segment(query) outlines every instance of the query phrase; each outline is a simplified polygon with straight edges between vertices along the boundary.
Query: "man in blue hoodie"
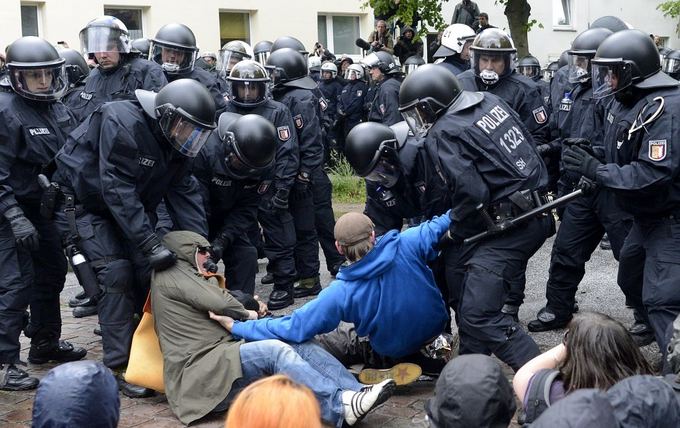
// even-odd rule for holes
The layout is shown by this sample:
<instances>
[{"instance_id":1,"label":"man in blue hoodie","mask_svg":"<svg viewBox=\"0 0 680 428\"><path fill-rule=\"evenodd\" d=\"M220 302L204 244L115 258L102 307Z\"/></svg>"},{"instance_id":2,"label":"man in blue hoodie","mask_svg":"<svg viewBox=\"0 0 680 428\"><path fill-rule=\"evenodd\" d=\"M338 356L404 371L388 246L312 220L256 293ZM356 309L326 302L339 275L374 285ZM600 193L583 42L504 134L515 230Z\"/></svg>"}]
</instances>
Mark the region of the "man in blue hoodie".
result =
<instances>
[{"instance_id":1,"label":"man in blue hoodie","mask_svg":"<svg viewBox=\"0 0 680 428\"><path fill-rule=\"evenodd\" d=\"M330 341L336 346L338 341L355 342L358 337L367 337L371 350L359 350L360 355L373 354L395 360L411 355L442 332L448 320L445 304L426 263L437 256L436 244L449 227L450 221L448 213L402 232L391 230L376 239L373 223L366 215L358 213L347 213L336 222L335 233L337 250L347 258L335 281L315 298L286 317L239 322L227 317L219 317L221 324L235 336L251 341L270 339L279 339L286 342L301 343L312 339L317 335L332 332L319 342L323 345ZM347 329L336 329L341 322L352 323L355 333L347 334ZM355 348L352 343L345 343L347 349ZM329 340L330 335L336 336Z\"/></svg>"}]
</instances>

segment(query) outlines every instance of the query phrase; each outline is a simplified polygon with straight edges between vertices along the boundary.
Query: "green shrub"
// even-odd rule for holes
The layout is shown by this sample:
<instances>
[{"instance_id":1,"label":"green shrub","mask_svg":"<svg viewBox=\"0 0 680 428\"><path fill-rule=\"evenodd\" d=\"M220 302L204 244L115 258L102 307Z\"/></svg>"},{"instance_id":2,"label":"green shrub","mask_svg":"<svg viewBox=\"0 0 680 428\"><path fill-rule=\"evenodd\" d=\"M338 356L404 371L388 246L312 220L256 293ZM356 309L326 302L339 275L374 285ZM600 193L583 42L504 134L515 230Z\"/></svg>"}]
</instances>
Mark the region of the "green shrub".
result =
<instances>
[{"instance_id":1,"label":"green shrub","mask_svg":"<svg viewBox=\"0 0 680 428\"><path fill-rule=\"evenodd\" d=\"M332 166L329 170L329 175L333 188L333 200L342 203L364 203L366 197L365 186L363 178L357 176L351 166L344 157L332 152Z\"/></svg>"}]
</instances>

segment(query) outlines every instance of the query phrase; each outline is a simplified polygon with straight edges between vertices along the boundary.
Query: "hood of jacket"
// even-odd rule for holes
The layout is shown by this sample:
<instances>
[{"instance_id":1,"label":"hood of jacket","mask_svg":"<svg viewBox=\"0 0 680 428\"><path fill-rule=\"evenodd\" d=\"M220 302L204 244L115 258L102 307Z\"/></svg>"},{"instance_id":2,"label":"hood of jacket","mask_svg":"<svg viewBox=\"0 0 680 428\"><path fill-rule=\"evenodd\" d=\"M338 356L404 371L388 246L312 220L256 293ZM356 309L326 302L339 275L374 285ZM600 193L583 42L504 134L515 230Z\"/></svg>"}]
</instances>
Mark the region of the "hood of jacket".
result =
<instances>
[{"instance_id":1,"label":"hood of jacket","mask_svg":"<svg viewBox=\"0 0 680 428\"><path fill-rule=\"evenodd\" d=\"M581 389L571 393L563 399L558 401L547 409L534 423L530 425L530 428L618 428L618 424L614 414L614 410L609 401L606 393L596 389Z\"/></svg>"},{"instance_id":2,"label":"hood of jacket","mask_svg":"<svg viewBox=\"0 0 680 428\"><path fill-rule=\"evenodd\" d=\"M640 375L627 378L612 386L607 392L608 397L614 409L614 414L618 421L620 428L624 428L644 426L665 426L670 421L680 421L680 405L677 400L672 386L663 380L650 375Z\"/></svg>"},{"instance_id":3,"label":"hood of jacket","mask_svg":"<svg viewBox=\"0 0 680 428\"><path fill-rule=\"evenodd\" d=\"M184 261L190 264L193 268L198 269L196 262L196 252L199 247L209 247L210 243L203 237L195 232L187 231L171 231L164 236L163 241L165 246L176 254L178 260Z\"/></svg>"},{"instance_id":4,"label":"hood of jacket","mask_svg":"<svg viewBox=\"0 0 680 428\"><path fill-rule=\"evenodd\" d=\"M347 266L342 267L337 276L338 279L351 281L352 280L373 278L381 275L392 266L397 250L400 237L398 231L392 230L380 237L378 237L375 246L363 258Z\"/></svg>"}]
</instances>

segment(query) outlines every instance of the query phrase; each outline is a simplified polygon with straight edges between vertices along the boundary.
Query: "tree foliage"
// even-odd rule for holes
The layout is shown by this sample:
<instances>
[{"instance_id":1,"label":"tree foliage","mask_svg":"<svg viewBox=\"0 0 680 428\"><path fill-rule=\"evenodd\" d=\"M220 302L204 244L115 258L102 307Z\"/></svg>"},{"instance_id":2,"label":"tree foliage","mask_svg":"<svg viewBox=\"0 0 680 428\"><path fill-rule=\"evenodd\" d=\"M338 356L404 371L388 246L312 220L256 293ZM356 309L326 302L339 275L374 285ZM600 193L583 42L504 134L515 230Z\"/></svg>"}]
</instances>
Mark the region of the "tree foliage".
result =
<instances>
[{"instance_id":1,"label":"tree foliage","mask_svg":"<svg viewBox=\"0 0 680 428\"><path fill-rule=\"evenodd\" d=\"M380 15L394 11L394 17L400 21L409 25L414 21L414 17L420 18L422 24L420 28L417 32L417 37L422 39L428 32L428 27L440 30L444 29L448 24L444 19L442 15L442 4L449 0L366 0L363 5L364 9L369 6L374 10L377 15Z\"/></svg>"},{"instance_id":2,"label":"tree foliage","mask_svg":"<svg viewBox=\"0 0 680 428\"><path fill-rule=\"evenodd\" d=\"M676 18L680 17L680 1L677 0L673 1L665 1L661 3L657 6L657 10L661 11L665 17ZM680 35L680 21L676 26L676 33Z\"/></svg>"}]
</instances>

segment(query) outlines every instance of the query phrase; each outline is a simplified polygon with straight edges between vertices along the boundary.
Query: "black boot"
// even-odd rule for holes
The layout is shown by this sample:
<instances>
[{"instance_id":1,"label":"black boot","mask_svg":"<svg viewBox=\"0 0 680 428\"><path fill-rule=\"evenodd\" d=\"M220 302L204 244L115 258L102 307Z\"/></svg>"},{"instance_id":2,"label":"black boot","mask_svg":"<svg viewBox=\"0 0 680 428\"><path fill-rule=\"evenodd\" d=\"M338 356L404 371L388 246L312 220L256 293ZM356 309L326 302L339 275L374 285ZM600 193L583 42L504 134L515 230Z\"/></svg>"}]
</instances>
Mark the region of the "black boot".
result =
<instances>
[{"instance_id":1,"label":"black boot","mask_svg":"<svg viewBox=\"0 0 680 428\"><path fill-rule=\"evenodd\" d=\"M0 385L0 390L14 391L31 390L37 388L39 381L37 378L29 376L27 372L17 367L13 364L4 363L0 365L0 379L2 382Z\"/></svg>"},{"instance_id":2,"label":"black boot","mask_svg":"<svg viewBox=\"0 0 680 428\"><path fill-rule=\"evenodd\" d=\"M116 373L115 377L117 381L119 389L124 395L130 398L143 398L150 397L155 395L155 391L151 389L129 383L125 381L122 373Z\"/></svg>"},{"instance_id":3,"label":"black boot","mask_svg":"<svg viewBox=\"0 0 680 428\"><path fill-rule=\"evenodd\" d=\"M643 321L637 320L627 329L633 340L637 345L639 347L647 346L648 345L655 341L655 336L653 331L649 325Z\"/></svg>"},{"instance_id":4,"label":"black boot","mask_svg":"<svg viewBox=\"0 0 680 428\"><path fill-rule=\"evenodd\" d=\"M76 318L81 318L91 316L97 314L97 299L93 297L94 298L87 298L81 302L81 304L75 307L73 311L73 316Z\"/></svg>"},{"instance_id":5,"label":"black boot","mask_svg":"<svg viewBox=\"0 0 680 428\"><path fill-rule=\"evenodd\" d=\"M88 352L83 348L75 347L70 343L66 341L59 341L45 340L39 342L36 344L32 343L29 352L28 361L34 364L44 364L51 361L63 363L63 362L76 361L82 359Z\"/></svg>"},{"instance_id":6,"label":"black boot","mask_svg":"<svg viewBox=\"0 0 680 428\"><path fill-rule=\"evenodd\" d=\"M274 279L273 274L268 272L268 273L264 275L261 279L261 284L265 285L274 283Z\"/></svg>"},{"instance_id":7,"label":"black boot","mask_svg":"<svg viewBox=\"0 0 680 428\"><path fill-rule=\"evenodd\" d=\"M69 300L69 307L73 308L82 305L83 301L84 301L89 298L84 290Z\"/></svg>"},{"instance_id":8,"label":"black boot","mask_svg":"<svg viewBox=\"0 0 680 428\"><path fill-rule=\"evenodd\" d=\"M279 310L289 306L294 303L293 291L284 289L274 289L270 295L267 303L267 307L271 310Z\"/></svg>"},{"instance_id":9,"label":"black boot","mask_svg":"<svg viewBox=\"0 0 680 428\"><path fill-rule=\"evenodd\" d=\"M294 286L294 297L296 298L317 295L321 292L322 288L320 282L320 277L316 275L316 277L301 279Z\"/></svg>"},{"instance_id":10,"label":"black boot","mask_svg":"<svg viewBox=\"0 0 680 428\"><path fill-rule=\"evenodd\" d=\"M572 318L571 314L568 318L559 318L549 309L546 307L540 310L537 315L537 319L533 320L528 323L528 330L531 332L541 332L555 330L565 328Z\"/></svg>"}]
</instances>

